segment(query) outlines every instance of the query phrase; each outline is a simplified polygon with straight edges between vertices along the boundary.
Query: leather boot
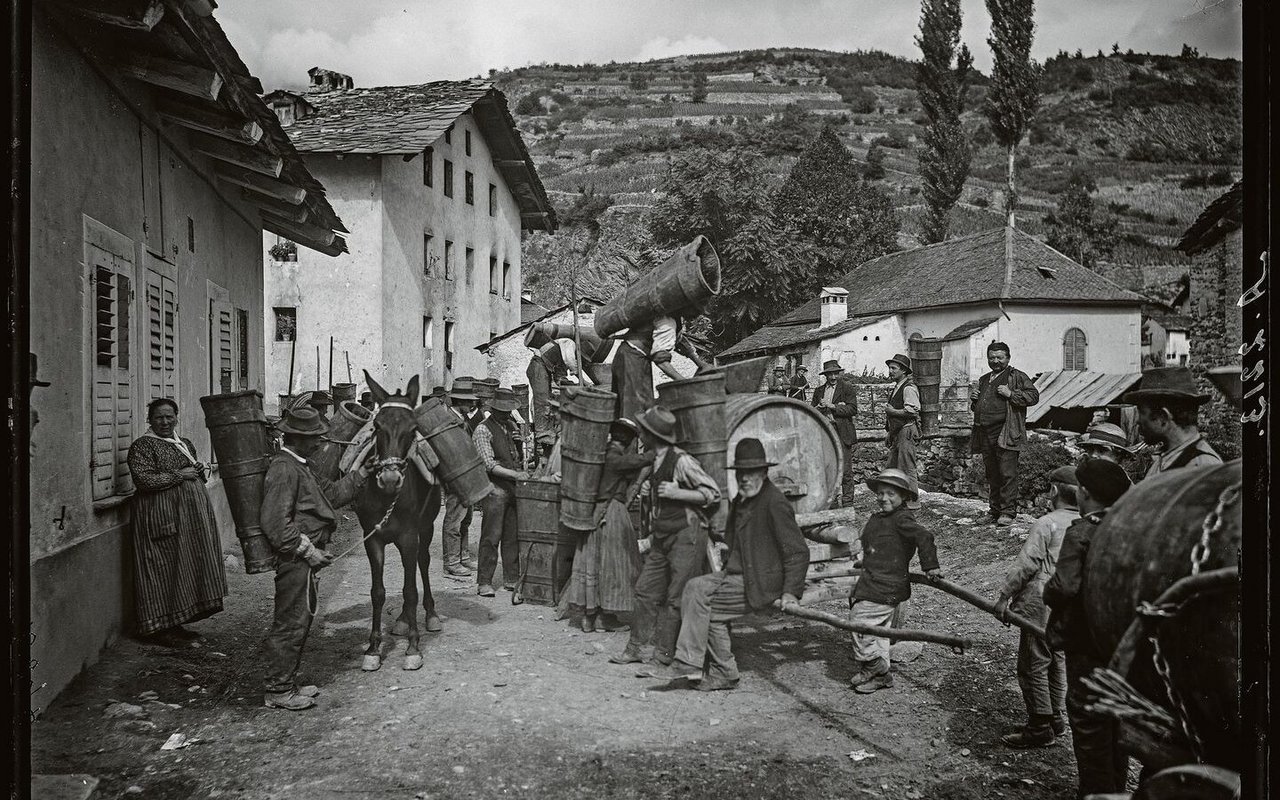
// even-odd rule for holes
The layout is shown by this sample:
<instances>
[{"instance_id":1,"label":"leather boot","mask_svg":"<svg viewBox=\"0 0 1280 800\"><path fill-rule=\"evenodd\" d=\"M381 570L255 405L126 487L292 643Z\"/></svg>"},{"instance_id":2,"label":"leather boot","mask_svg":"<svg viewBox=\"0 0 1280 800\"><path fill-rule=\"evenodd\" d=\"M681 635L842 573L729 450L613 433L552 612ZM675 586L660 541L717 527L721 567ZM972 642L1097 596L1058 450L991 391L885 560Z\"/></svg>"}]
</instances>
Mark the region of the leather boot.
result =
<instances>
[{"instance_id":1,"label":"leather boot","mask_svg":"<svg viewBox=\"0 0 1280 800\"><path fill-rule=\"evenodd\" d=\"M889 674L890 664L881 657L869 662L859 662L859 670L850 678L850 685L855 688L867 683L880 676Z\"/></svg>"},{"instance_id":2,"label":"leather boot","mask_svg":"<svg viewBox=\"0 0 1280 800\"><path fill-rule=\"evenodd\" d=\"M1016 749L1025 749L1051 746L1055 740L1054 732L1052 727L1053 717L1036 715L1022 728L1012 733L1002 736L1002 741L1006 746Z\"/></svg>"}]
</instances>

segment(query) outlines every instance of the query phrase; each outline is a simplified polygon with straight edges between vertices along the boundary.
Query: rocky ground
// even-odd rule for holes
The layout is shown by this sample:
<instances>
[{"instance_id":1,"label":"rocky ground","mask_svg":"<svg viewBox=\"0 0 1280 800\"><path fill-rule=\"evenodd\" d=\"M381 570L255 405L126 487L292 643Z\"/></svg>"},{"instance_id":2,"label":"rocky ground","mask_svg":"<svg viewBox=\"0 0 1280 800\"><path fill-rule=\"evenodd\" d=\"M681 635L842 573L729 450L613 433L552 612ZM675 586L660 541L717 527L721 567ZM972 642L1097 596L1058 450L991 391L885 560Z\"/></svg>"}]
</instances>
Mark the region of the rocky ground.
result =
<instances>
[{"instance_id":1,"label":"rocky ground","mask_svg":"<svg viewBox=\"0 0 1280 800\"><path fill-rule=\"evenodd\" d=\"M260 647L271 608L271 577L229 571L231 593L224 613L191 627L205 636L196 648L175 651L124 638L52 704L31 731L34 774L83 775L98 781L91 798L714 798L1066 798L1073 794L1074 766L1068 740L1029 752L1007 750L998 737L1022 720L1023 706L1014 675L1017 633L935 589L916 587L910 625L971 636L976 645L962 656L929 644L918 659L896 666L896 687L864 697L851 691L847 634L820 624L769 614L734 625L734 646L744 678L736 691L705 694L634 676L634 669L606 662L625 642L626 633L582 633L547 607L476 597L473 585L441 577L436 541L432 585L445 630L424 635L426 666L417 672L400 669L405 640L396 638L380 672L359 670L369 625L368 566L358 551L320 574L321 613L307 643L303 679L322 688L318 708L298 713L262 708ZM992 597L1030 521L1002 530L985 524L982 504L929 494L919 518L936 532L946 576ZM389 558L387 626L399 610L400 560ZM332 550L342 550L360 535L350 514ZM844 602L831 602L823 609L841 614Z\"/></svg>"}]
</instances>

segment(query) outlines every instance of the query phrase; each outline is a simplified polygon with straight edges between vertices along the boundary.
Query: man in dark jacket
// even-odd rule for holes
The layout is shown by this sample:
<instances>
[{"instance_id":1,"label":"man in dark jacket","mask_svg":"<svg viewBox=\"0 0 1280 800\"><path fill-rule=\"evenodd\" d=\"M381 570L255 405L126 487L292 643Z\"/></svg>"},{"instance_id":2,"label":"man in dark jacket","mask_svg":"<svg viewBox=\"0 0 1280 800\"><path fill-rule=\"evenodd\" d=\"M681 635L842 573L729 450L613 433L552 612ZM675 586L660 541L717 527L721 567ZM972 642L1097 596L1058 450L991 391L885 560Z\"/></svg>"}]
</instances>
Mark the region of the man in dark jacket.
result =
<instances>
[{"instance_id":1,"label":"man in dark jacket","mask_svg":"<svg viewBox=\"0 0 1280 800\"><path fill-rule=\"evenodd\" d=\"M866 484L876 496L880 510L869 518L861 534L862 554L859 563L863 571L854 589L850 617L851 621L870 625L890 626L899 605L910 598L909 564L918 551L920 564L930 579L941 578L933 534L917 522L906 501L917 498L905 473L895 469L885 469ZM889 639L868 634L853 634L853 656L859 667L850 684L858 693L869 693L892 686Z\"/></svg>"},{"instance_id":2,"label":"man in dark jacket","mask_svg":"<svg viewBox=\"0 0 1280 800\"><path fill-rule=\"evenodd\" d=\"M857 413L856 393L853 387L840 379L844 371L837 360L827 360L820 374L825 376L826 382L815 389L810 403L832 422L845 449L842 482L842 494L840 505L851 503L854 489L853 462L853 446L858 442L854 419Z\"/></svg>"},{"instance_id":3,"label":"man in dark jacket","mask_svg":"<svg viewBox=\"0 0 1280 800\"><path fill-rule=\"evenodd\" d=\"M443 568L445 576L464 581L471 576L475 567L470 551L468 534L474 510L446 488L444 492L444 514L442 526L442 542ZM455 378L448 394L451 410L470 435L474 432L474 425L470 413L478 399L473 392L473 379L467 376Z\"/></svg>"},{"instance_id":4,"label":"man in dark jacket","mask_svg":"<svg viewBox=\"0 0 1280 800\"><path fill-rule=\"evenodd\" d=\"M1031 378L1011 366L1009 346L1001 342L992 342L987 349L988 364L991 371L980 378L971 401L974 418L971 447L973 453L982 455L989 488L989 504L991 520L1000 526L1008 526L1014 521L1018 491L1018 467L1020 451L1025 441L1027 409L1039 402L1039 394Z\"/></svg>"},{"instance_id":5,"label":"man in dark jacket","mask_svg":"<svg viewBox=\"0 0 1280 800\"><path fill-rule=\"evenodd\" d=\"M1124 792L1127 776L1127 758L1117 747L1115 721L1108 717L1095 716L1085 711L1086 692L1081 680L1095 668L1106 666L1107 656L1099 652L1088 627L1084 605L1087 553L1095 530L1109 509L1131 485L1124 469L1115 463L1089 458L1076 467L1077 497L1081 517L1069 527L1063 539L1055 572L1043 589L1043 599L1051 611L1045 635L1050 648L1065 650L1067 673L1067 709L1078 772L1078 796Z\"/></svg>"},{"instance_id":6,"label":"man in dark jacket","mask_svg":"<svg viewBox=\"0 0 1280 800\"><path fill-rule=\"evenodd\" d=\"M268 464L259 522L277 557L274 617L265 645L267 663L264 706L297 711L312 707L318 690L313 686L297 687L296 675L313 615L312 608L316 590L315 571L332 563L334 557L324 550L337 526L336 508L351 502L364 483L369 471L366 462L332 484L312 471L306 461L330 427L314 408L303 407L288 412L276 428L283 434L283 445Z\"/></svg>"},{"instance_id":7,"label":"man in dark jacket","mask_svg":"<svg viewBox=\"0 0 1280 800\"><path fill-rule=\"evenodd\" d=\"M664 670L654 672L655 676L698 680L700 692L736 688L739 678L727 623L749 613L769 607L779 598L784 608L798 605L809 563L809 552L790 502L767 477L768 469L775 464L767 460L763 444L756 438L744 438L736 445L733 465L739 490L729 509L723 542L716 547L729 553L723 570L691 579L684 589L681 602L682 625L674 661ZM707 655L711 655L705 677L701 668Z\"/></svg>"},{"instance_id":8,"label":"man in dark jacket","mask_svg":"<svg viewBox=\"0 0 1280 800\"><path fill-rule=\"evenodd\" d=\"M515 487L517 480L527 479L528 475L523 469L523 445L511 416L519 403L509 389L501 388L495 391L489 417L479 424L472 434L473 442L493 485L493 490L481 501L483 515L477 567L477 594L483 597L495 597L492 581L501 554L504 588L514 592L519 573Z\"/></svg>"}]
</instances>

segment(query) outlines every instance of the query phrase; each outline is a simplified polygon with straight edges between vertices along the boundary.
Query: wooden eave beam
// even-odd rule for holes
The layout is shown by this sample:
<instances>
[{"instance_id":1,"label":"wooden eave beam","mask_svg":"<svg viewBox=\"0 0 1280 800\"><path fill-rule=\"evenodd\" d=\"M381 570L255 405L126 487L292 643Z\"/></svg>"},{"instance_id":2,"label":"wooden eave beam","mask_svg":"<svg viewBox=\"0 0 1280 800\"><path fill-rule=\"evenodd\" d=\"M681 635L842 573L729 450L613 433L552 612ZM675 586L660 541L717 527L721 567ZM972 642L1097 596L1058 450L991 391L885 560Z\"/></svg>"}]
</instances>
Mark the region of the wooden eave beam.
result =
<instances>
[{"instance_id":1,"label":"wooden eave beam","mask_svg":"<svg viewBox=\"0 0 1280 800\"><path fill-rule=\"evenodd\" d=\"M147 0L147 2L107 2L91 8L84 5L74 3L58 4L64 9L82 18L114 27L147 32L151 31L164 16L165 8L161 0Z\"/></svg>"},{"instance_id":2,"label":"wooden eave beam","mask_svg":"<svg viewBox=\"0 0 1280 800\"><path fill-rule=\"evenodd\" d=\"M186 12L198 17L208 17L212 15L215 4L209 0L177 0Z\"/></svg>"},{"instance_id":3,"label":"wooden eave beam","mask_svg":"<svg viewBox=\"0 0 1280 800\"><path fill-rule=\"evenodd\" d=\"M313 225L304 223L297 223L277 217L267 212L263 212L262 217L265 228L295 241L302 239L325 246L331 245L336 237L336 232Z\"/></svg>"},{"instance_id":4,"label":"wooden eave beam","mask_svg":"<svg viewBox=\"0 0 1280 800\"><path fill-rule=\"evenodd\" d=\"M223 79L217 72L189 63L131 52L125 59L116 63L116 68L124 74L141 81L209 101L216 100L223 86Z\"/></svg>"},{"instance_id":5,"label":"wooden eave beam","mask_svg":"<svg viewBox=\"0 0 1280 800\"><path fill-rule=\"evenodd\" d=\"M193 130L188 137L194 149L216 160L235 165L271 178L280 178L284 160L260 147L254 148L234 143Z\"/></svg>"},{"instance_id":6,"label":"wooden eave beam","mask_svg":"<svg viewBox=\"0 0 1280 800\"><path fill-rule=\"evenodd\" d=\"M170 99L159 101L157 110L161 117L174 124L224 139L250 145L256 144L263 138L263 130L257 122L219 109L210 108L190 103Z\"/></svg>"},{"instance_id":7,"label":"wooden eave beam","mask_svg":"<svg viewBox=\"0 0 1280 800\"><path fill-rule=\"evenodd\" d=\"M262 212L266 212L276 217L292 223L301 223L306 221L309 214L308 208L304 205L294 205L270 199L257 193L242 189L241 196L246 202L257 207Z\"/></svg>"},{"instance_id":8,"label":"wooden eave beam","mask_svg":"<svg viewBox=\"0 0 1280 800\"><path fill-rule=\"evenodd\" d=\"M306 197L306 190L290 183L272 178L226 163L220 163L214 168L221 179L257 194L297 206L301 205Z\"/></svg>"},{"instance_id":9,"label":"wooden eave beam","mask_svg":"<svg viewBox=\"0 0 1280 800\"><path fill-rule=\"evenodd\" d=\"M495 159L494 163L499 167L514 168L524 168L528 166L526 161L522 159Z\"/></svg>"}]
</instances>

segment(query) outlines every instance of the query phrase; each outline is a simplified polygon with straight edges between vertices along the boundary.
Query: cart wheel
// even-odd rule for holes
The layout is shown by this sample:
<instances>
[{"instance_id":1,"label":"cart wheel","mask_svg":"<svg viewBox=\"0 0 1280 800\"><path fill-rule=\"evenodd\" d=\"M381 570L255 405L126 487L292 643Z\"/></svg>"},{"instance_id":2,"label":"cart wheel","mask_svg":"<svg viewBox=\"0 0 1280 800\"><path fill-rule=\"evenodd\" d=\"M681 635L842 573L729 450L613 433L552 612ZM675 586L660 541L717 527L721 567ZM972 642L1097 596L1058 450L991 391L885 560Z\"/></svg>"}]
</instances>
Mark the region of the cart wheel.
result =
<instances>
[{"instance_id":1,"label":"cart wheel","mask_svg":"<svg viewBox=\"0 0 1280 800\"><path fill-rule=\"evenodd\" d=\"M1199 764L1189 764L1162 770L1144 782L1132 796L1133 800L1233 800L1241 796L1241 779L1239 774L1223 768Z\"/></svg>"}]
</instances>

